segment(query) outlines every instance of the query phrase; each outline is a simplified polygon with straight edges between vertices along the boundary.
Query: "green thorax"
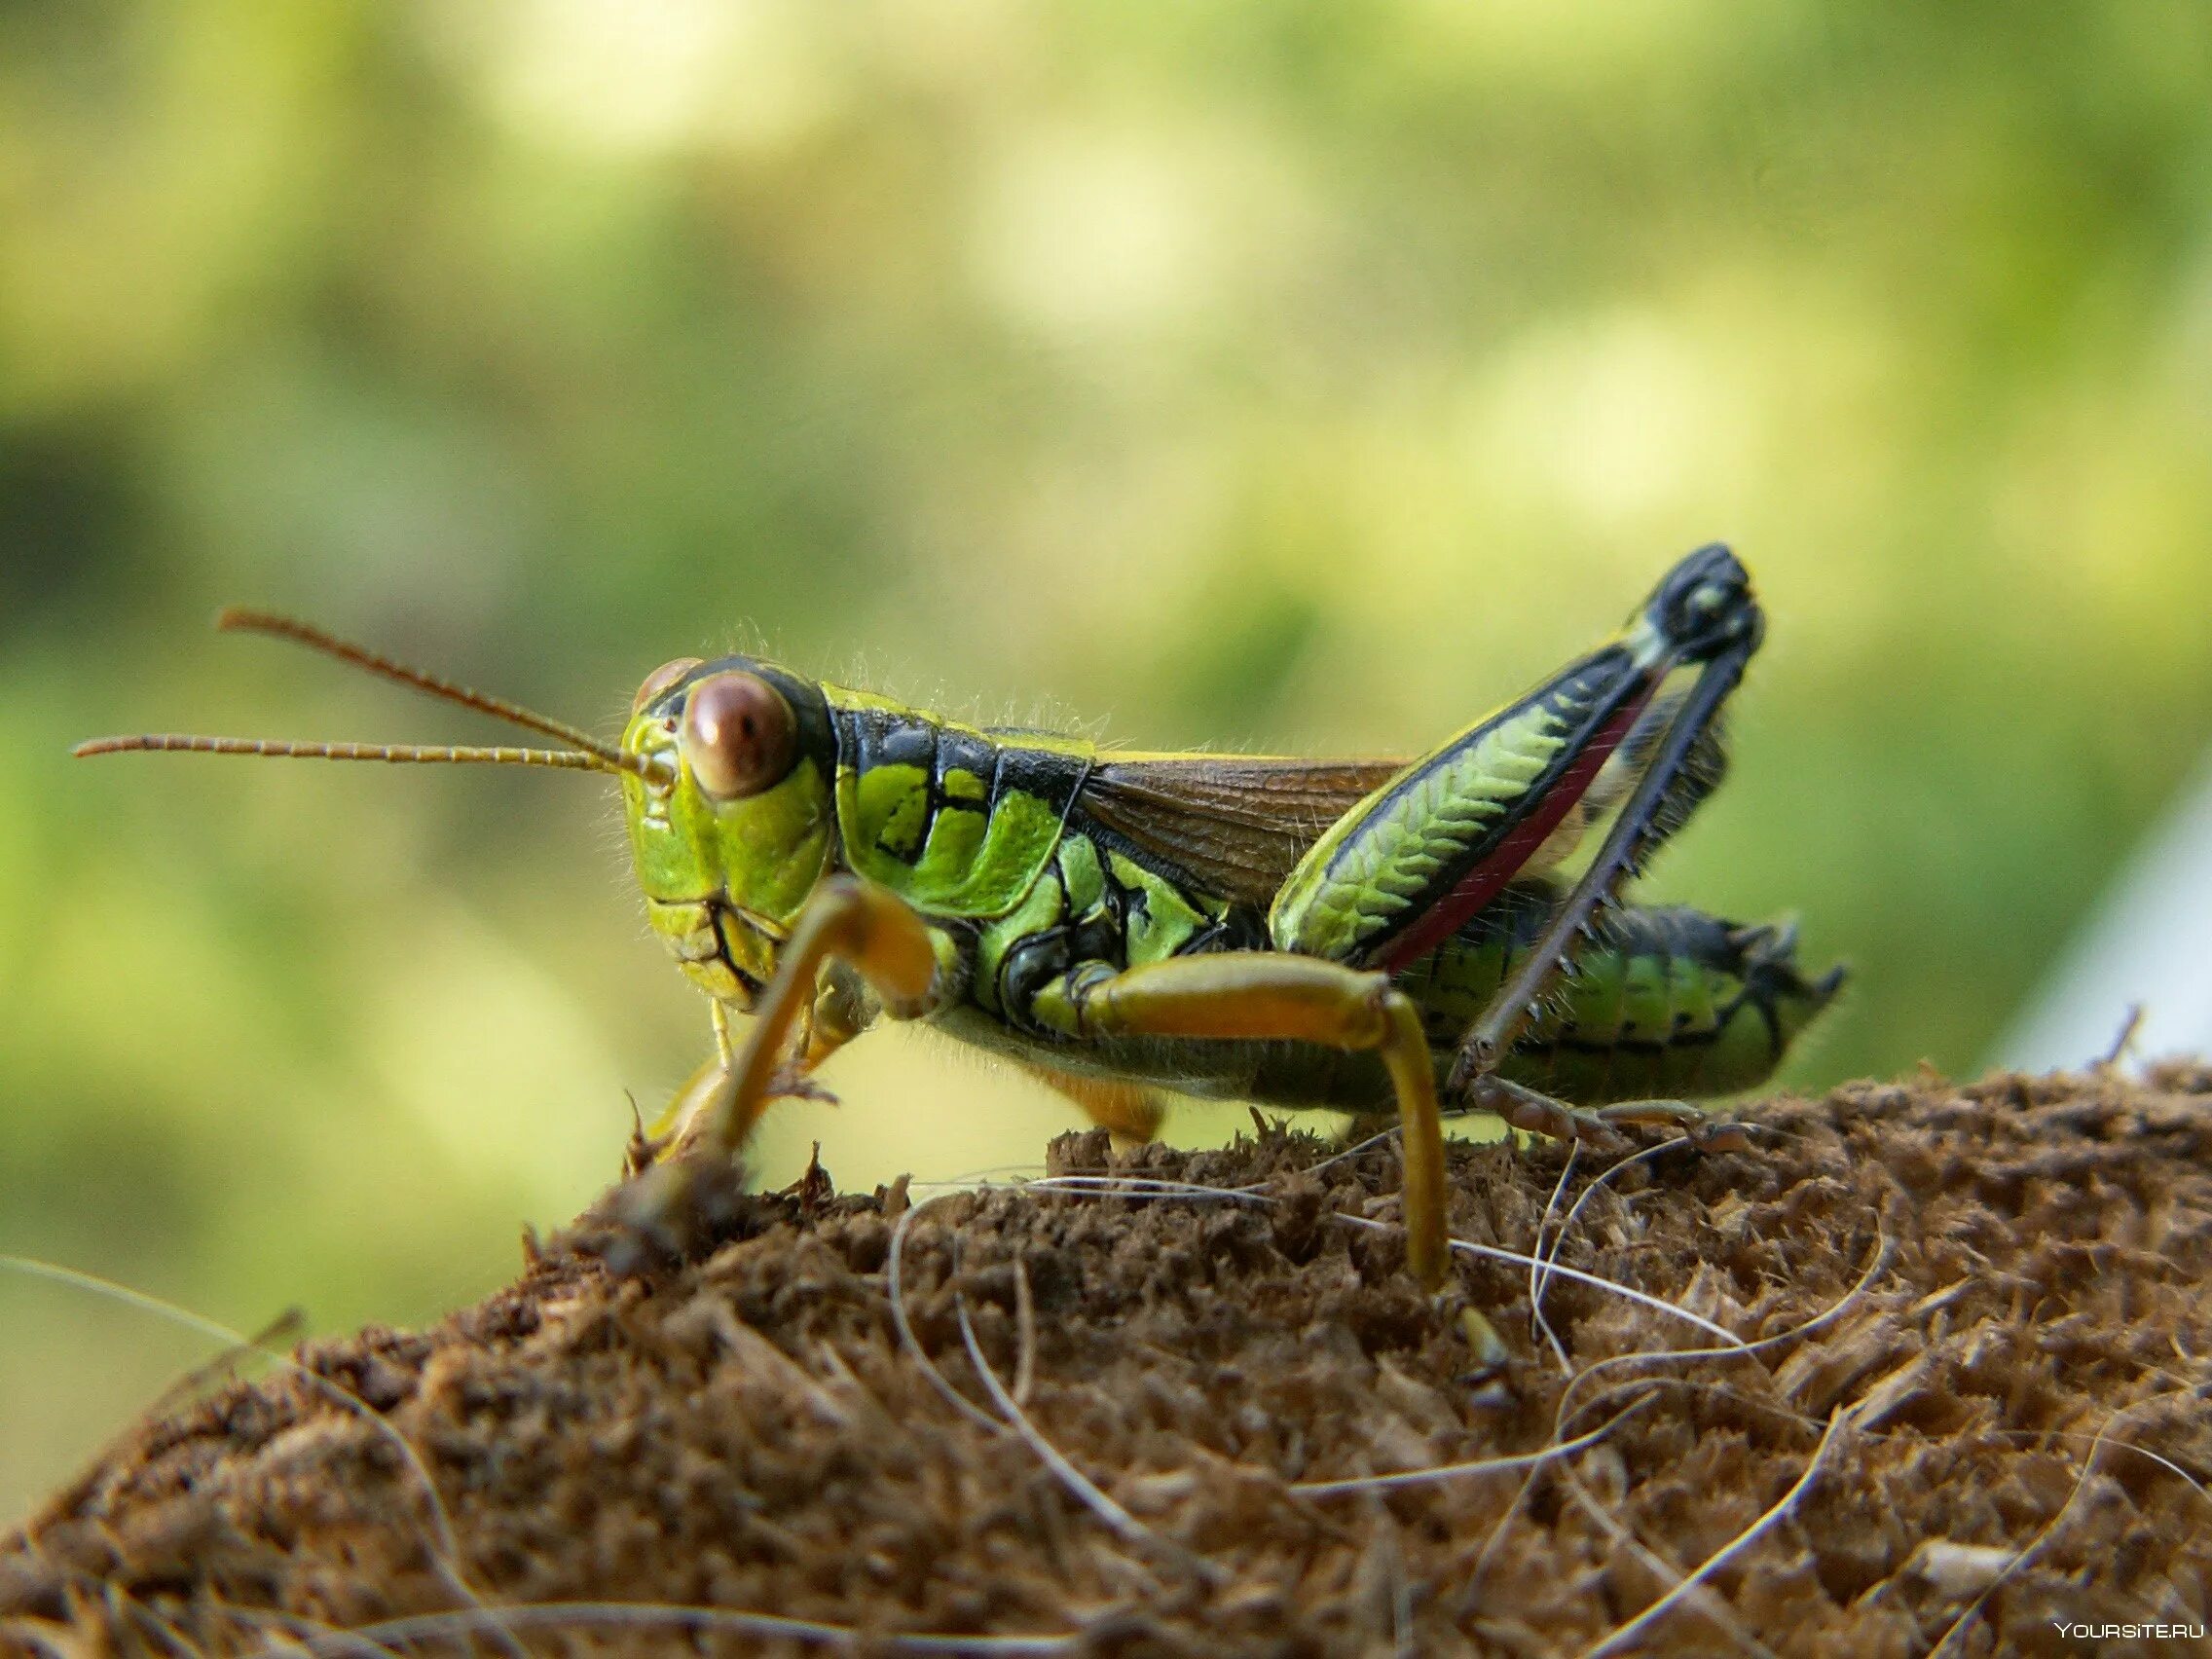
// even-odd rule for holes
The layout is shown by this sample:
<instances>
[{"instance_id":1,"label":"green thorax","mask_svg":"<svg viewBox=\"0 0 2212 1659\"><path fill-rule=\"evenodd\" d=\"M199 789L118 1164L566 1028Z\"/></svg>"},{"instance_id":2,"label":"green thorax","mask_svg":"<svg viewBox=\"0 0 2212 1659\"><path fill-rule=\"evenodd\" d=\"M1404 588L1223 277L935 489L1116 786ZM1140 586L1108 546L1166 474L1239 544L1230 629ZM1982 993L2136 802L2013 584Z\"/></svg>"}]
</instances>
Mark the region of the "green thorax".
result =
<instances>
[{"instance_id":1,"label":"green thorax","mask_svg":"<svg viewBox=\"0 0 2212 1659\"><path fill-rule=\"evenodd\" d=\"M891 890L932 918L986 920L1006 915L1029 893L1058 844L1070 808L1093 761L1089 744L1042 733L986 732L872 695L825 684L821 687L835 743L835 807L846 867Z\"/></svg>"}]
</instances>

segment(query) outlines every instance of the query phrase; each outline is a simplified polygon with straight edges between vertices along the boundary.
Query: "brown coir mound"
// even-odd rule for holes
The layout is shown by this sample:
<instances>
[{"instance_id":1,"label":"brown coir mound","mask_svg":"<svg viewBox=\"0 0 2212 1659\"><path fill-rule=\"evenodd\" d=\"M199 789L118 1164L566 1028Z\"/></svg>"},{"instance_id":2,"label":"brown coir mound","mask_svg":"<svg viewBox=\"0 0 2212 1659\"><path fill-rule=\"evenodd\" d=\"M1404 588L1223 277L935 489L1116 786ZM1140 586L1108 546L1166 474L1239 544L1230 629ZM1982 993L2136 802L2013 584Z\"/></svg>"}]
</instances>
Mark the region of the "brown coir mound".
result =
<instances>
[{"instance_id":1,"label":"brown coir mound","mask_svg":"<svg viewBox=\"0 0 2212 1659\"><path fill-rule=\"evenodd\" d=\"M377 1330L303 1347L288 1370L152 1421L0 1548L0 1651L50 1654L559 1652L1246 1654L1685 1652L1879 1655L2198 1651L2212 1595L2212 1071L2168 1069L2143 1087L2108 1075L1846 1088L1824 1100L1763 1103L1756 1153L1668 1149L1594 1183L1609 1160L1492 1146L1455 1152L1453 1231L1474 1244L1523 1252L1556 1238L1560 1265L1612 1283L1554 1275L1533 1329L1528 1266L1462 1255L1456 1303L1432 1304L1403 1273L1389 1149L1321 1166L1329 1148L1274 1129L1226 1152L1111 1154L1102 1134L1055 1143L1054 1171L1093 1177L1089 1188L834 1198L825 1186L733 1204L724 1240L695 1260L617 1274L574 1238L536 1254L513 1288L421 1334Z\"/></svg>"}]
</instances>

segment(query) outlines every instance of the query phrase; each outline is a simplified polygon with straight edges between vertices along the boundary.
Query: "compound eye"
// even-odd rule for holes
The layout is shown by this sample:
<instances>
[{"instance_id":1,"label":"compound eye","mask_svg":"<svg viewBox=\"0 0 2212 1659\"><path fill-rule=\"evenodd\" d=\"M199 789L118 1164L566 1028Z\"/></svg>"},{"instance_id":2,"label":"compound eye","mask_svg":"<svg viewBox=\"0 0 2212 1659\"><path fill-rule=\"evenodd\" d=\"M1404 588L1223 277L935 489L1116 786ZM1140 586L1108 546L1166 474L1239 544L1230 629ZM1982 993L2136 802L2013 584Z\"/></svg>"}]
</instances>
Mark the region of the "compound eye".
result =
<instances>
[{"instance_id":1,"label":"compound eye","mask_svg":"<svg viewBox=\"0 0 2212 1659\"><path fill-rule=\"evenodd\" d=\"M767 682L745 672L729 671L710 676L691 686L679 734L681 756L703 793L717 799L727 800L756 794L784 779L795 760L795 721L788 703Z\"/></svg>"},{"instance_id":2,"label":"compound eye","mask_svg":"<svg viewBox=\"0 0 2212 1659\"><path fill-rule=\"evenodd\" d=\"M662 665L646 677L634 697L632 709L633 715L641 712L701 664L702 658L686 657L673 660Z\"/></svg>"}]
</instances>

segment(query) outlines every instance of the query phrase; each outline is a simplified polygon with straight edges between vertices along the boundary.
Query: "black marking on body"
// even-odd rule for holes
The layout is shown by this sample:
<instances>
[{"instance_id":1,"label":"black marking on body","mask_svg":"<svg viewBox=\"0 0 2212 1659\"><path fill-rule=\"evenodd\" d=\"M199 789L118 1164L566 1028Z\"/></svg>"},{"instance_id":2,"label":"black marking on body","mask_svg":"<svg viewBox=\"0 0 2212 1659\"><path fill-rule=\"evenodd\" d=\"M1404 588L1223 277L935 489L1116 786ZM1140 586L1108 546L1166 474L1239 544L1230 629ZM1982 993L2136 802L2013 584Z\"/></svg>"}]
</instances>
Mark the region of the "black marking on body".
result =
<instances>
[{"instance_id":1,"label":"black marking on body","mask_svg":"<svg viewBox=\"0 0 2212 1659\"><path fill-rule=\"evenodd\" d=\"M1778 1003L1791 990L1771 966L1749 961L1730 923L1692 908L1666 904L1608 914L1597 921L1597 938L1581 952L1614 955L1629 963L1640 960L1687 961L1701 971L1736 980L1737 994L1713 1008L1710 1026L1687 1030L1695 1016L1688 1009L1674 1010L1671 1032L1660 1038L1623 1036L1576 1037L1570 1028L1548 1036L1530 1034L1513 1043L1514 1055L1540 1059L1558 1051L1595 1057L1617 1053L1648 1057L1717 1047L1747 1005L1757 1013L1765 1028L1769 1062L1778 1066L1788 1046L1778 1015ZM1505 939L1504 976L1509 977L1516 956L1541 935L1558 898L1547 885L1524 884L1509 887L1455 936L1457 948L1486 948ZM1572 1008L1563 989L1555 994L1562 1015L1571 1019ZM1434 1040L1454 1042L1456 1033L1441 1026L1429 1033ZM1575 958L1569 958L1564 977L1571 980Z\"/></svg>"},{"instance_id":2,"label":"black marking on body","mask_svg":"<svg viewBox=\"0 0 2212 1659\"><path fill-rule=\"evenodd\" d=\"M1053 883L1059 891L1060 920L1033 933L1008 949L998 965L996 991L1008 1018L1026 1032L1051 1040L1065 1040L1064 1035L1033 1017L1033 1004L1040 991L1081 962L1101 962L1117 973L1127 966L1127 919L1144 899L1118 881L1104 860L1100 861L1104 884L1099 905L1082 917L1073 916L1064 873L1056 856L1038 879Z\"/></svg>"},{"instance_id":3,"label":"black marking on body","mask_svg":"<svg viewBox=\"0 0 2212 1659\"><path fill-rule=\"evenodd\" d=\"M922 773L926 804L911 847L899 847L877 841L880 853L912 866L923 855L940 811L970 811L987 818L1011 790L1037 796L1064 815L1091 765L1083 756L1003 744L976 731L952 727L922 712L863 707L830 709L838 765L851 767L857 779L881 766L913 767ZM949 793L946 779L953 770L963 770L979 780L983 793L980 798Z\"/></svg>"},{"instance_id":4,"label":"black marking on body","mask_svg":"<svg viewBox=\"0 0 2212 1659\"><path fill-rule=\"evenodd\" d=\"M1074 916L1064 872L1056 856L1038 879L1054 883L1059 893L1060 919L1008 948L999 965L995 989L1006 1017L1023 1031L1055 1042L1068 1041L1064 1034L1033 1017L1034 999L1051 982L1083 964L1096 964L1109 973L1121 973L1129 967L1128 942L1132 925L1149 915L1152 896L1144 887L1124 881L1113 867L1112 855L1121 851L1116 837L1093 833L1087 823L1080 830L1096 848L1102 886L1099 898L1085 915ZM1264 916L1235 906L1221 918L1196 931L1171 954L1184 956L1228 950L1268 948ZM1153 858L1142 860L1124 854L1187 894L1194 890Z\"/></svg>"},{"instance_id":5,"label":"black marking on body","mask_svg":"<svg viewBox=\"0 0 2212 1659\"><path fill-rule=\"evenodd\" d=\"M1143 846L1084 811L1080 801L1068 819L1067 832L1083 834L1101 852L1101 864L1111 887L1119 887L1106 854L1122 857L1180 891L1196 908L1202 909L1201 900L1228 905L1222 917L1198 931L1172 954L1181 956L1241 950L1270 951L1274 949L1264 912L1229 899L1155 849ZM1146 897L1139 892L1135 896L1140 902Z\"/></svg>"}]
</instances>

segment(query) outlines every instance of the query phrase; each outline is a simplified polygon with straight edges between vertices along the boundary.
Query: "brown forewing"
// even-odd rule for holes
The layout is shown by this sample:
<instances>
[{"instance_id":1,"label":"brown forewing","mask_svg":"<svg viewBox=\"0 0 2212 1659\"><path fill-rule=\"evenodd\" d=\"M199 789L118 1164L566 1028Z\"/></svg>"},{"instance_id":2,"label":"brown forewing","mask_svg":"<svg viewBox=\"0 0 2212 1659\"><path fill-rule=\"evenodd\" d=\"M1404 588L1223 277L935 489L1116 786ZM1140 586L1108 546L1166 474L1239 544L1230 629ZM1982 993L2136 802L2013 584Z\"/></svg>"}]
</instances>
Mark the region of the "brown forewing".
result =
<instances>
[{"instance_id":1,"label":"brown forewing","mask_svg":"<svg viewBox=\"0 0 2212 1659\"><path fill-rule=\"evenodd\" d=\"M1264 909L1299 859L1335 821L1403 768L1402 758L1326 759L1197 754L1105 759L1090 772L1076 803L1103 826L1165 859L1218 896Z\"/></svg>"}]
</instances>

